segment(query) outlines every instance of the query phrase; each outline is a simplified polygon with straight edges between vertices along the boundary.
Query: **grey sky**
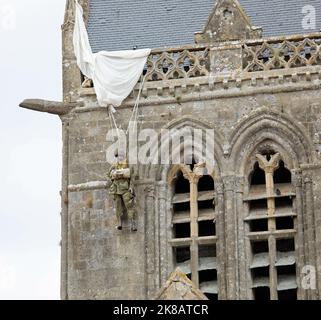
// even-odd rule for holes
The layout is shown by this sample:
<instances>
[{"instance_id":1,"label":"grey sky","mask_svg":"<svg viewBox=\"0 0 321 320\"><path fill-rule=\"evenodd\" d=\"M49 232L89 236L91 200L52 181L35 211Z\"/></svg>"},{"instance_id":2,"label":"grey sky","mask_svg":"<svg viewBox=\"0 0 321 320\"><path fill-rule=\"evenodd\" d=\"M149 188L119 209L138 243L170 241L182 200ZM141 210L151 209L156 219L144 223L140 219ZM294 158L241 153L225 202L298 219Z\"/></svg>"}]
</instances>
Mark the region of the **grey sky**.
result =
<instances>
[{"instance_id":1,"label":"grey sky","mask_svg":"<svg viewBox=\"0 0 321 320\"><path fill-rule=\"evenodd\" d=\"M58 117L20 109L17 105L25 98L39 98L61 100L61 26L63 19L65 0L0 0L0 79L1 101L0 134L1 151L0 166L0 299L59 299L60 263L60 201L59 197L61 170L61 125Z\"/></svg>"}]
</instances>

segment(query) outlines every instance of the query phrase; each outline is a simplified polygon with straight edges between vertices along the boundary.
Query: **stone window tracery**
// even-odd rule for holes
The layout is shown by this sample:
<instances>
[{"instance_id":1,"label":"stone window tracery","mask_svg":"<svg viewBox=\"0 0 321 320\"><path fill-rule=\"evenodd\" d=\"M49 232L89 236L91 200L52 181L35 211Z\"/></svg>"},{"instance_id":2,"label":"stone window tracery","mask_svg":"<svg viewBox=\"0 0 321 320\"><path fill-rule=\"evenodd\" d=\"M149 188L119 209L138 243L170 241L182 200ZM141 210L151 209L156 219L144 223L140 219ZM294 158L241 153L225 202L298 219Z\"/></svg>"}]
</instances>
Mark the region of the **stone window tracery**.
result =
<instances>
[{"instance_id":1,"label":"stone window tracery","mask_svg":"<svg viewBox=\"0 0 321 320\"><path fill-rule=\"evenodd\" d=\"M249 179L250 186L248 197L244 200L248 203L249 209L249 215L245 218L247 237L250 243L249 247L250 265L250 273L252 294L254 299L289 300L297 300L297 294L296 248L295 244L297 225L294 200L295 194L292 183L291 173L286 167L279 153L271 152L256 154L256 161Z\"/></svg>"},{"instance_id":2,"label":"stone window tracery","mask_svg":"<svg viewBox=\"0 0 321 320\"><path fill-rule=\"evenodd\" d=\"M206 294L208 298L214 300L218 299L217 252L217 241L215 211L215 194L214 181L211 175L206 174L206 169L196 164L191 166L185 165L181 165L172 182L173 189L172 210L172 219L173 233L171 243L173 250L174 265L178 267L190 277L196 285L199 288Z\"/></svg>"}]
</instances>

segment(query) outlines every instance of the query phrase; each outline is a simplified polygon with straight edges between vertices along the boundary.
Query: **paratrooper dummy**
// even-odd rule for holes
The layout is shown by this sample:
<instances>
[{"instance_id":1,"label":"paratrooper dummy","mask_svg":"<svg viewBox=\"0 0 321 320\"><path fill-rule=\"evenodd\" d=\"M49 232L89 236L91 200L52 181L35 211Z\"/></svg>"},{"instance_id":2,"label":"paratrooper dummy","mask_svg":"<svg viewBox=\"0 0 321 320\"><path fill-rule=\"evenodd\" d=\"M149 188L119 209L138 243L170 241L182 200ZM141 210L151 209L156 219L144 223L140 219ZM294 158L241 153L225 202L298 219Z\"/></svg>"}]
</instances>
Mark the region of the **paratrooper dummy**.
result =
<instances>
[{"instance_id":1,"label":"paratrooper dummy","mask_svg":"<svg viewBox=\"0 0 321 320\"><path fill-rule=\"evenodd\" d=\"M122 231L122 226L123 208L125 207L127 211L128 217L131 223L131 231L137 231L136 220L136 216L135 197L132 180L132 173L128 163L127 159L123 153L117 151L116 149L115 156L117 159L116 163L112 165L108 172L107 177L110 182L109 193L113 198L115 206L117 222L117 229Z\"/></svg>"}]
</instances>

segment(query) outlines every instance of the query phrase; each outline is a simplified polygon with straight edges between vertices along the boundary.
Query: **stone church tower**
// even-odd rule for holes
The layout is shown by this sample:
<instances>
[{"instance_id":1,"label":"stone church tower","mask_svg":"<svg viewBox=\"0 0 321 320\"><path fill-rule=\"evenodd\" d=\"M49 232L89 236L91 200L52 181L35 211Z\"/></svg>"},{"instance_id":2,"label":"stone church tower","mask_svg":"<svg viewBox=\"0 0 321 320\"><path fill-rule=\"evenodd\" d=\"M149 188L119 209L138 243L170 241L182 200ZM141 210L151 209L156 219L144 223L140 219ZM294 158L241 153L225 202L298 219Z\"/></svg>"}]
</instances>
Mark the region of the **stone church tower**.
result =
<instances>
[{"instance_id":1,"label":"stone church tower","mask_svg":"<svg viewBox=\"0 0 321 320\"><path fill-rule=\"evenodd\" d=\"M63 102L24 100L22 107L58 115L62 121L63 139L63 164L61 202L62 236L61 259L61 299L152 299L178 266L209 299L319 299L321 295L321 101L321 33L296 34L294 6L286 8L282 1L217 0L215 6L213 0L162 1L158 0L142 1L120 1L81 0L93 50L116 50L149 47L167 47L152 50L145 69L146 80L140 101L138 124L140 128L151 128L160 133L162 129L213 130L215 169L206 175L198 170L197 145L189 156L193 163L135 165L135 189L137 196L138 232L131 232L127 221L122 231L116 230L114 204L108 194L106 176L109 165L106 161L106 151L110 144L105 137L111 126L106 108L98 105L94 90L78 69L73 52L74 0L67 0L65 18L62 28L63 40ZM118 109L115 117L123 129L127 126L140 84ZM274 17L270 7L281 10L287 22L283 24L272 23ZM271 17L269 22L257 20L261 12ZM257 25L266 24L267 30L252 26L253 19ZM178 149L183 152L187 145L182 142Z\"/></svg>"}]
</instances>

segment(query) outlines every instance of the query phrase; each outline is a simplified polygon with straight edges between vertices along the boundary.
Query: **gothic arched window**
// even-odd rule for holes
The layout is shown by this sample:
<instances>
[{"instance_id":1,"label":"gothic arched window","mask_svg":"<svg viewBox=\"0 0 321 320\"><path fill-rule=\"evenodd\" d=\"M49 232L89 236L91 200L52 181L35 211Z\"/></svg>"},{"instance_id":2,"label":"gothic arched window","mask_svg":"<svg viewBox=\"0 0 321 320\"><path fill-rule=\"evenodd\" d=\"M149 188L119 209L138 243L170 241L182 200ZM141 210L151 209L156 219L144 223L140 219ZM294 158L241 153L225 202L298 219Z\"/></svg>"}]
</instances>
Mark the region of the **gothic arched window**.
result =
<instances>
[{"instance_id":1,"label":"gothic arched window","mask_svg":"<svg viewBox=\"0 0 321 320\"><path fill-rule=\"evenodd\" d=\"M174 265L178 267L190 277L197 287L205 293L209 299L218 299L218 291L216 249L217 238L216 233L214 180L211 175L208 175L203 165L196 164L191 166L183 165L177 170L172 182L173 186L172 213L172 222L173 230L172 239L170 242L173 248Z\"/></svg>"},{"instance_id":2,"label":"gothic arched window","mask_svg":"<svg viewBox=\"0 0 321 320\"><path fill-rule=\"evenodd\" d=\"M246 200L249 206L249 215L245 218L247 234L250 244L250 250L249 254L251 258L250 266L251 284L254 299L289 300L293 300L297 299L297 280L295 244L296 229L296 217L293 199L296 196L292 186L291 173L286 167L279 153L271 152L267 152L256 155L257 160L249 178L249 194Z\"/></svg>"}]
</instances>

